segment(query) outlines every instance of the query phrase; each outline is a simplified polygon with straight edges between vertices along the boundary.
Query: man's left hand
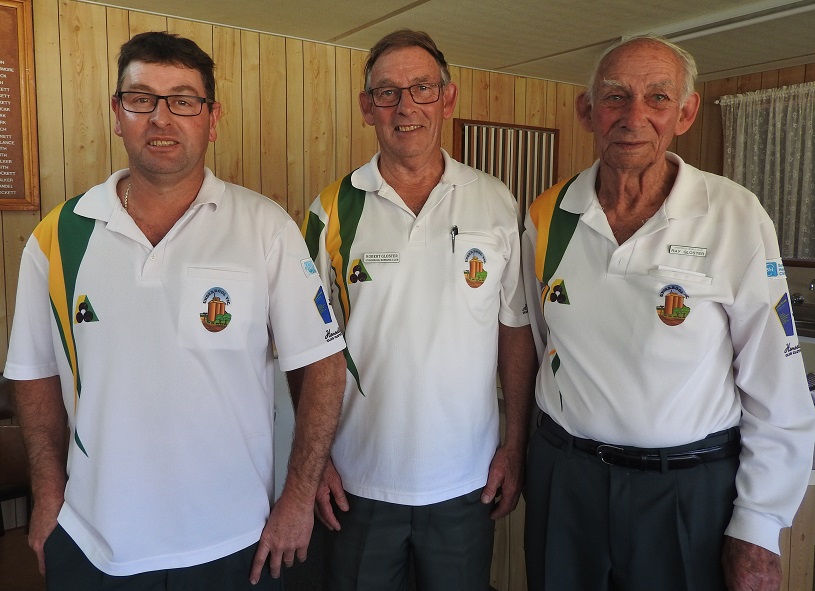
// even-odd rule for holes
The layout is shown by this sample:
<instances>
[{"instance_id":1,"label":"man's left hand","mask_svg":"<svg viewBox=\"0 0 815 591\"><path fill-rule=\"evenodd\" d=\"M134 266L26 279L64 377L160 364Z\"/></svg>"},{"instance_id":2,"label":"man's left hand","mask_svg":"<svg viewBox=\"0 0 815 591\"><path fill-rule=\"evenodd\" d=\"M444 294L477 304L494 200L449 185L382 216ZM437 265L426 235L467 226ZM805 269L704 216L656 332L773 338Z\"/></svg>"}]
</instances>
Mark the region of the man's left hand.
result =
<instances>
[{"instance_id":1,"label":"man's left hand","mask_svg":"<svg viewBox=\"0 0 815 591\"><path fill-rule=\"evenodd\" d=\"M725 535L723 546L722 559L725 581L728 591L779 591L781 587L782 573L780 557L776 554L760 546Z\"/></svg>"},{"instance_id":2,"label":"man's left hand","mask_svg":"<svg viewBox=\"0 0 815 591\"><path fill-rule=\"evenodd\" d=\"M301 562L306 560L308 547L314 523L313 505L300 506L290 501L285 492L274 505L269 518L263 530L254 559L250 575L251 584L256 584L259 580L266 557L270 556L270 571L273 578L279 578L281 571L281 564L289 567L293 565L295 557Z\"/></svg>"},{"instance_id":3,"label":"man's left hand","mask_svg":"<svg viewBox=\"0 0 815 591\"><path fill-rule=\"evenodd\" d=\"M499 519L509 514L517 505L523 486L523 451L516 451L502 445L496 452L489 467L488 479L481 496L481 503L488 504L497 498L497 502L490 515L493 520Z\"/></svg>"}]
</instances>

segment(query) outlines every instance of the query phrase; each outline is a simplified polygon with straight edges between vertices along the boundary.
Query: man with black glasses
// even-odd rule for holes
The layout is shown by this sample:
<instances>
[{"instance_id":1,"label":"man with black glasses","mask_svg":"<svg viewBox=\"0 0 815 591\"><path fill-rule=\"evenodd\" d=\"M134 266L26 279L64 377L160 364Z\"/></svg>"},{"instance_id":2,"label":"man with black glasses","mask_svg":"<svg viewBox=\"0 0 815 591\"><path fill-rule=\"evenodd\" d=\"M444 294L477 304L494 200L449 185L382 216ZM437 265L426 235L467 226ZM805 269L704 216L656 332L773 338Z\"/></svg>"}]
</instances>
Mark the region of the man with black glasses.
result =
<instances>
[{"instance_id":1,"label":"man with black glasses","mask_svg":"<svg viewBox=\"0 0 815 591\"><path fill-rule=\"evenodd\" d=\"M367 164L324 190L312 206L302 229L346 336L347 377L343 414L317 501L318 515L328 527L329 590L404 590L410 559L414 561L419 590L480 591L488 590L494 523L517 505L523 479L523 462L535 369L534 345L526 314L520 270L518 223L514 198L499 180L452 160L441 147L442 124L453 112L458 94L442 54L427 34L403 29L387 36L373 47L365 67L366 81L358 100L366 123L375 127L381 151ZM496 365L500 376L506 412L506 437L499 442Z\"/></svg>"},{"instance_id":2,"label":"man with black glasses","mask_svg":"<svg viewBox=\"0 0 815 591\"><path fill-rule=\"evenodd\" d=\"M214 141L222 106L216 101L212 59L191 41L164 33L144 33L122 45L116 94L112 98L116 134L122 137L131 166L49 213L35 230L23 253L15 318L5 375L17 381L17 404L30 457L35 501L29 536L50 590L206 590L273 589L282 564L304 559L313 523L313 501L335 430L344 384L343 342L321 284L296 225L274 201L218 179L203 165L209 140ZM302 385L289 474L280 499L270 508L273 485L273 334L282 370L302 368Z\"/></svg>"}]
</instances>

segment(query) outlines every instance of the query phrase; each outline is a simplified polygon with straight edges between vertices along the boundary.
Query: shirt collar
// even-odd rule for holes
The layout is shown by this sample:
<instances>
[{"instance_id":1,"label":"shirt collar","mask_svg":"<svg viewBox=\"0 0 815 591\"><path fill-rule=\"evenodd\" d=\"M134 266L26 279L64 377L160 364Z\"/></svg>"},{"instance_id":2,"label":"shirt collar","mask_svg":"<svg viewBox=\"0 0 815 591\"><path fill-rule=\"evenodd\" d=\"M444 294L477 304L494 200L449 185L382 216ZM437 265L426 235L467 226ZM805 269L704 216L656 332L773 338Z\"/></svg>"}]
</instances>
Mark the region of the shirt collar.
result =
<instances>
[{"instance_id":1,"label":"shirt collar","mask_svg":"<svg viewBox=\"0 0 815 591\"><path fill-rule=\"evenodd\" d=\"M379 152L373 156L370 162L358 169L352 173L351 182L354 187L369 192L376 193L389 186L381 175L378 166L380 154ZM444 170L439 183L454 186L465 185L475 181L477 176L473 169L451 158L445 150L441 149L444 162Z\"/></svg>"},{"instance_id":2,"label":"shirt collar","mask_svg":"<svg viewBox=\"0 0 815 591\"><path fill-rule=\"evenodd\" d=\"M670 219L683 219L698 217L706 214L709 208L709 196L704 176L694 167L685 163L679 156L671 152L666 152L665 156L670 161L678 165L678 172L672 188L663 205L666 216ZM574 213L581 214L585 213L597 199L595 188L597 176L599 172L599 159L590 168L580 173L570 187L561 204L561 209Z\"/></svg>"},{"instance_id":3,"label":"shirt collar","mask_svg":"<svg viewBox=\"0 0 815 591\"><path fill-rule=\"evenodd\" d=\"M113 222L116 212L124 213L116 188L119 181L130 174L129 169L122 169L112 174L105 182L90 189L80 198L75 208L75 213L81 216L106 222ZM224 195L225 183L214 175L209 168L205 168L203 182L198 194L190 207L195 208L211 202L217 210Z\"/></svg>"}]
</instances>

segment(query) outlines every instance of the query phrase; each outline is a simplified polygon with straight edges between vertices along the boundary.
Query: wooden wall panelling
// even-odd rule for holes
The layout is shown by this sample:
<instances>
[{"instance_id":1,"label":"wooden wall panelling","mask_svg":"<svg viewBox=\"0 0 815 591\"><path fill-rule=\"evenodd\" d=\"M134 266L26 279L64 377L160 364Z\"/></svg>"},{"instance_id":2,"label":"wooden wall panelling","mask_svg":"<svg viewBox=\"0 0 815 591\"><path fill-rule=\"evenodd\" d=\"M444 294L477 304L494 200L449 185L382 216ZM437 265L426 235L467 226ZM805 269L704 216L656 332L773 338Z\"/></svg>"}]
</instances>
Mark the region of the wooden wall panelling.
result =
<instances>
[{"instance_id":1,"label":"wooden wall panelling","mask_svg":"<svg viewBox=\"0 0 815 591\"><path fill-rule=\"evenodd\" d=\"M37 104L39 163L41 198L40 208L43 215L65 200L66 196L65 184L64 131L62 102L62 67L60 46L59 15L59 0L34 0L33 7L35 50L34 60L37 95Z\"/></svg>"},{"instance_id":2,"label":"wooden wall panelling","mask_svg":"<svg viewBox=\"0 0 815 591\"><path fill-rule=\"evenodd\" d=\"M704 170L718 174L722 174L723 166L723 142L721 108L715 102L720 96L736 93L738 81L736 77L731 77L705 83L703 100L702 104L704 108L702 120L700 155L701 153L700 168Z\"/></svg>"},{"instance_id":3,"label":"wooden wall panelling","mask_svg":"<svg viewBox=\"0 0 815 591\"><path fill-rule=\"evenodd\" d=\"M193 40L200 48L211 56L213 56L213 25L171 18L167 18L166 30L171 33L179 35ZM215 158L215 143L210 143L206 156L205 165L211 170L215 171L216 167ZM216 77L216 100L220 100L219 91L217 84L217 78L218 66L217 62L215 67ZM155 30L165 30L163 29L152 29Z\"/></svg>"},{"instance_id":4,"label":"wooden wall panelling","mask_svg":"<svg viewBox=\"0 0 815 591\"><path fill-rule=\"evenodd\" d=\"M108 73L107 82L108 95L112 95L116 90L118 74L118 57L121 47L131 36L129 28L129 13L125 10L114 8L106 8L107 28L107 69ZM110 132L109 136L111 165L112 170L119 170L128 167L128 158L121 138L115 133L116 119L108 101L108 115L110 122Z\"/></svg>"},{"instance_id":5,"label":"wooden wall panelling","mask_svg":"<svg viewBox=\"0 0 815 591\"><path fill-rule=\"evenodd\" d=\"M800 65L780 69L779 72L778 86L786 86L800 84L805 81L806 69L806 65Z\"/></svg>"},{"instance_id":6,"label":"wooden wall panelling","mask_svg":"<svg viewBox=\"0 0 815 591\"><path fill-rule=\"evenodd\" d=\"M217 65L215 75L222 116L217 125L217 139L215 143L215 174L223 180L237 184L243 184L241 160L242 149L243 113L241 81L242 66L241 61L240 30L224 27L213 27L213 59Z\"/></svg>"},{"instance_id":7,"label":"wooden wall panelling","mask_svg":"<svg viewBox=\"0 0 815 591\"><path fill-rule=\"evenodd\" d=\"M805 68L805 82L815 81L815 63L807 64Z\"/></svg>"},{"instance_id":8,"label":"wooden wall panelling","mask_svg":"<svg viewBox=\"0 0 815 591\"><path fill-rule=\"evenodd\" d=\"M525 511L525 501L522 496L517 507L508 517L509 521L509 543L511 550L509 556L509 563L508 568L509 572L508 591L527 591L526 568L525 564L524 543Z\"/></svg>"},{"instance_id":9,"label":"wooden wall panelling","mask_svg":"<svg viewBox=\"0 0 815 591\"><path fill-rule=\"evenodd\" d=\"M527 117L527 107L526 103L527 99L527 85L528 79L519 77L515 77L514 82L514 111L513 122L518 125L527 125L526 121Z\"/></svg>"},{"instance_id":10,"label":"wooden wall panelling","mask_svg":"<svg viewBox=\"0 0 815 591\"><path fill-rule=\"evenodd\" d=\"M304 112L303 123L305 179L303 191L289 195L289 212L298 223L302 222L304 212L320 191L336 179L335 154L335 115L336 111L335 56L334 47L328 45L309 42L303 42L303 78L308 82L304 84L303 101Z\"/></svg>"},{"instance_id":11,"label":"wooden wall panelling","mask_svg":"<svg viewBox=\"0 0 815 591\"><path fill-rule=\"evenodd\" d=\"M367 59L367 53L359 50L351 50L351 69L352 73L351 84L351 169L356 169L369 161L378 150L378 142L374 128L366 124L362 116L359 105L359 94L364 91L364 66Z\"/></svg>"},{"instance_id":12,"label":"wooden wall panelling","mask_svg":"<svg viewBox=\"0 0 815 591\"><path fill-rule=\"evenodd\" d=\"M454 141L453 136L454 132L453 121L456 118L460 118L460 114L462 100L460 79L460 68L453 66L448 66L451 78L451 82L456 85L458 91L458 95L452 116L444 122L442 129L442 148L452 155L453 151Z\"/></svg>"},{"instance_id":13,"label":"wooden wall panelling","mask_svg":"<svg viewBox=\"0 0 815 591\"><path fill-rule=\"evenodd\" d=\"M761 89L761 80L762 76L760 72L751 74L743 75L738 77L737 86L737 93L742 93L755 91Z\"/></svg>"},{"instance_id":14,"label":"wooden wall panelling","mask_svg":"<svg viewBox=\"0 0 815 591\"><path fill-rule=\"evenodd\" d=\"M64 155L67 194L70 198L103 181L110 174L110 122L108 114L109 102L107 59L106 10L103 6L64 1L60 5L60 44L62 67L62 100L63 118L69 124L64 127L65 151Z\"/></svg>"},{"instance_id":15,"label":"wooden wall panelling","mask_svg":"<svg viewBox=\"0 0 815 591\"><path fill-rule=\"evenodd\" d=\"M761 88L764 89L776 88L779 87L779 70L769 70L771 71L762 72L762 84Z\"/></svg>"},{"instance_id":16,"label":"wooden wall panelling","mask_svg":"<svg viewBox=\"0 0 815 591\"><path fill-rule=\"evenodd\" d=\"M285 38L267 35L260 35L260 109L261 119L260 123L261 135L261 177L262 193L275 201L283 207L287 207L288 168L287 159L287 88L286 65L286 43Z\"/></svg>"},{"instance_id":17,"label":"wooden wall panelling","mask_svg":"<svg viewBox=\"0 0 815 591\"><path fill-rule=\"evenodd\" d=\"M352 110L356 105L352 92L352 80L355 74L352 70L350 49L338 47L335 50L335 119L336 123L334 155L334 167L336 179L351 171L351 150L352 138L351 131L352 127L351 116ZM307 208L310 201L306 204Z\"/></svg>"},{"instance_id":18,"label":"wooden wall panelling","mask_svg":"<svg viewBox=\"0 0 815 591\"><path fill-rule=\"evenodd\" d=\"M569 84L556 83L555 123L553 127L559 130L558 163L557 173L559 181L572 176L572 159L574 151L574 147L571 143L574 125L576 125L574 109L574 86Z\"/></svg>"},{"instance_id":19,"label":"wooden wall panelling","mask_svg":"<svg viewBox=\"0 0 815 591\"><path fill-rule=\"evenodd\" d=\"M815 486L809 486L801 506L790 530L790 555L788 577L790 591L815 589L815 530Z\"/></svg>"},{"instance_id":20,"label":"wooden wall panelling","mask_svg":"<svg viewBox=\"0 0 815 591\"><path fill-rule=\"evenodd\" d=\"M699 84L696 90L700 96L700 103L695 120L688 131L682 135L675 137L670 149L679 155L687 163L698 168L701 163L701 148L702 126L704 98L704 85Z\"/></svg>"},{"instance_id":21,"label":"wooden wall panelling","mask_svg":"<svg viewBox=\"0 0 815 591\"><path fill-rule=\"evenodd\" d=\"M514 103L515 93L515 77L510 75L494 72L490 72L488 77L489 83L489 95L490 99L489 116L489 121L510 124L514 123L515 111Z\"/></svg>"},{"instance_id":22,"label":"wooden wall panelling","mask_svg":"<svg viewBox=\"0 0 815 591\"><path fill-rule=\"evenodd\" d=\"M304 151L304 77L303 41L288 38L286 42L286 111L287 115L286 132L287 179L286 208L298 224L302 221L303 208L297 203L302 203L305 190ZM299 208L300 219L296 217Z\"/></svg>"},{"instance_id":23,"label":"wooden wall panelling","mask_svg":"<svg viewBox=\"0 0 815 591\"><path fill-rule=\"evenodd\" d=\"M538 79L526 79L526 84L525 117L522 124L541 127L547 127L546 123L547 105L547 87L549 84L547 81Z\"/></svg>"},{"instance_id":24,"label":"wooden wall panelling","mask_svg":"<svg viewBox=\"0 0 815 591\"><path fill-rule=\"evenodd\" d=\"M472 70L472 84L470 89L471 111L472 118L476 120L487 121L491 121L490 108L491 104L489 86L490 82L489 77L489 72L481 70Z\"/></svg>"},{"instance_id":25,"label":"wooden wall panelling","mask_svg":"<svg viewBox=\"0 0 815 591\"><path fill-rule=\"evenodd\" d=\"M240 54L242 128L241 167L244 186L256 192L262 192L261 132L260 83L260 59L259 34L247 31L240 31L241 56Z\"/></svg>"}]
</instances>

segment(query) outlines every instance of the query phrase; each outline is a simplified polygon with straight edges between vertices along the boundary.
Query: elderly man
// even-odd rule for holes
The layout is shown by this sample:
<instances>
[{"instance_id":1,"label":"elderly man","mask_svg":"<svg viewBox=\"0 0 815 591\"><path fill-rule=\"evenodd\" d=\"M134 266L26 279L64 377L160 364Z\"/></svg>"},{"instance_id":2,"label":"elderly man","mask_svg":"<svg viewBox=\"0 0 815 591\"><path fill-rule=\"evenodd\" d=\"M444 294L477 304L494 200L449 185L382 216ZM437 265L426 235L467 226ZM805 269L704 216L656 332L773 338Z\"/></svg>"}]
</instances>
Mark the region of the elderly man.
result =
<instances>
[{"instance_id":1,"label":"elderly man","mask_svg":"<svg viewBox=\"0 0 815 591\"><path fill-rule=\"evenodd\" d=\"M28 540L38 556L49 590L208 590L271 589L282 564L304 559L313 523L313 502L338 419L344 382L343 342L297 226L275 202L219 179L203 166L208 143L215 140L221 105L216 101L212 59L190 40L153 31L138 35L121 47L117 86L111 105L131 166L50 212L36 228L23 253L15 317L5 375L17 381L17 404L31 463L34 507ZM272 333L282 369L305 368L289 474L280 499L270 507L273 490L273 426Z\"/></svg>"},{"instance_id":2,"label":"elderly man","mask_svg":"<svg viewBox=\"0 0 815 591\"><path fill-rule=\"evenodd\" d=\"M599 160L592 168L542 194L529 210L523 242L527 295L541 367L535 394L542 413L530 446L527 468L526 558L530 590L567 591L653 591L774 590L780 585L779 530L790 523L803 496L812 460L815 420L789 310L787 288L773 224L753 194L726 179L697 170L666 150L674 136L689 130L701 100L694 90L695 66L691 55L659 37L629 38L605 51L587 90L576 99L579 121L594 134Z\"/></svg>"},{"instance_id":3,"label":"elderly man","mask_svg":"<svg viewBox=\"0 0 815 591\"><path fill-rule=\"evenodd\" d=\"M442 53L425 33L403 30L387 35L372 48L365 70L365 91L358 96L365 122L375 127L381 151L367 164L324 190L313 204L304 225L306 241L326 286L332 288L332 303L346 335L348 372L342 418L316 506L329 529L330 591L404 589L410 556L414 561L419 590L487 591L494 526L492 521L511 512L519 497L535 370L534 344L527 320L520 266L520 243L514 198L499 180L454 161L441 148L442 123L453 114L457 93ZM501 379L506 411L506 437L499 443L495 364Z\"/></svg>"}]
</instances>

